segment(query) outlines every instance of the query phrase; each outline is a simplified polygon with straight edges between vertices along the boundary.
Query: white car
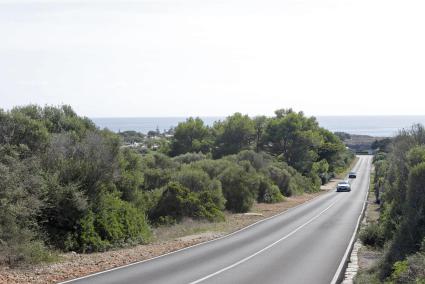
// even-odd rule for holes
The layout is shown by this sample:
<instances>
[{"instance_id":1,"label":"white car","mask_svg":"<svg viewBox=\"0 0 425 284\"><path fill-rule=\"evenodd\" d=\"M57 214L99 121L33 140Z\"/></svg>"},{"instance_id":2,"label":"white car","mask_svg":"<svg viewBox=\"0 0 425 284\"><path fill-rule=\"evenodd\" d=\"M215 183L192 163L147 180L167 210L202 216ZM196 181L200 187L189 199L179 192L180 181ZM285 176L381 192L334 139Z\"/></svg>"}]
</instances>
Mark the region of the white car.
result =
<instances>
[{"instance_id":1,"label":"white car","mask_svg":"<svg viewBox=\"0 0 425 284\"><path fill-rule=\"evenodd\" d=\"M350 192L351 191L351 187L349 182L347 181L343 181L337 184L337 192L344 191Z\"/></svg>"}]
</instances>

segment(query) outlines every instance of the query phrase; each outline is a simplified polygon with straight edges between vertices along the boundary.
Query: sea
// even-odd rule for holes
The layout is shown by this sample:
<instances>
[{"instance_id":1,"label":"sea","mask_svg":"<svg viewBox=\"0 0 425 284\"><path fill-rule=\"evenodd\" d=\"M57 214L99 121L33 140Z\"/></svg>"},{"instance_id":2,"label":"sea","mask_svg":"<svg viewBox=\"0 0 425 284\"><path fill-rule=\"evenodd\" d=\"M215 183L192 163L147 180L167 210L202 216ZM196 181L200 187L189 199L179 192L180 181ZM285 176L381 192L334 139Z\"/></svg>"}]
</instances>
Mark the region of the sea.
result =
<instances>
[{"instance_id":1,"label":"sea","mask_svg":"<svg viewBox=\"0 0 425 284\"><path fill-rule=\"evenodd\" d=\"M420 123L425 125L425 115L423 116L316 116L317 120L321 126L333 132L339 131L359 135L367 135L377 137L391 137L397 135L399 130L409 128L414 124ZM106 128L112 131L116 132L132 130L137 132L146 133L151 130L158 130L162 132L177 126L179 122L183 122L188 118L184 117L132 117L126 118L108 117L96 118L91 118L98 127L102 128ZM223 120L225 117L200 117L206 125L212 126L215 121Z\"/></svg>"}]
</instances>

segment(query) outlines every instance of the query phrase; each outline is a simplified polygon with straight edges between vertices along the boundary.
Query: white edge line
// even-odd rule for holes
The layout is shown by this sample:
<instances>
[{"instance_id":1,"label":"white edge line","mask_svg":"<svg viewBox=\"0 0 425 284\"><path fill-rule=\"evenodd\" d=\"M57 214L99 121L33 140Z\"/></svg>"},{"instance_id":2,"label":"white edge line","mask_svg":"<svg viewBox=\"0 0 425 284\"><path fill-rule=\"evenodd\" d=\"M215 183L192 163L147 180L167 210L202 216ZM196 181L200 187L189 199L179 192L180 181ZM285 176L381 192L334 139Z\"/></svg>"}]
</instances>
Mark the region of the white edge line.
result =
<instances>
[{"instance_id":1,"label":"white edge line","mask_svg":"<svg viewBox=\"0 0 425 284\"><path fill-rule=\"evenodd\" d=\"M367 189L363 205L362 210L358 218L356 226L353 233L352 237L343 257L335 274L330 284L336 284L340 282L340 277L343 270L350 254L355 241L360 223L363 217L364 212L366 207L367 201L369 195L370 187L370 174L369 176Z\"/></svg>"},{"instance_id":2,"label":"white edge line","mask_svg":"<svg viewBox=\"0 0 425 284\"><path fill-rule=\"evenodd\" d=\"M288 234L269 245L249 256L244 258L233 264L229 266L223 268L215 272L204 277L189 283L190 284L197 284L224 272L237 266L245 262L258 255L274 246L284 240L288 238L300 230L304 227L311 223L318 218L332 207L339 201L337 200L336 200L314 217L305 223L301 225L292 231Z\"/></svg>"},{"instance_id":3,"label":"white edge line","mask_svg":"<svg viewBox=\"0 0 425 284\"><path fill-rule=\"evenodd\" d=\"M116 267L98 272L80 277L68 280L62 282L58 282L58 284L63 284L70 283L95 276L109 272L139 264L157 259L163 257L199 246L204 245L208 243L220 240L229 237L247 229L261 223L284 214L297 208L312 202L313 201L330 193L335 191L329 190L327 193L319 195L313 198L277 214L258 221L231 233L225 235L218 238L213 239L180 249L171 252L147 259L139 261L134 262L126 265Z\"/></svg>"}]
</instances>

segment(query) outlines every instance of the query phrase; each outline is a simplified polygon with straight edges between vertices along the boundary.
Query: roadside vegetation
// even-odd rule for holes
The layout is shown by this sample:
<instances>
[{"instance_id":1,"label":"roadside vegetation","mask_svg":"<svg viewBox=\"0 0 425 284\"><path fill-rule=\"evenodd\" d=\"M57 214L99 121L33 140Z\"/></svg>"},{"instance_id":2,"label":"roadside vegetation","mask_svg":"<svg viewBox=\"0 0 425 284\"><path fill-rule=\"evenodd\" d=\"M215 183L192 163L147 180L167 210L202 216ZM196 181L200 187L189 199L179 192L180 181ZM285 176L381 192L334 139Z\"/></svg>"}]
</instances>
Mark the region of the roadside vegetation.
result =
<instances>
[{"instance_id":1,"label":"roadside vegetation","mask_svg":"<svg viewBox=\"0 0 425 284\"><path fill-rule=\"evenodd\" d=\"M17 264L54 260L54 251L70 251L87 252L104 251L112 248L146 243L152 241L152 227L176 224L188 218L209 222L222 221L225 217L225 210L240 213L249 211L255 202L273 203L282 201L286 197L319 191L320 186L349 165L353 157L336 135L320 127L315 118L290 110L278 110L274 117L250 117L237 113L208 127L198 118L190 118L176 127L171 135L164 135L157 139L157 132L147 134L159 147L135 148L126 146L123 140L138 144L147 140L145 135L132 132L115 133L97 128L89 119L79 116L68 106L55 107L30 105L0 112L0 263L12 266Z\"/></svg>"},{"instance_id":2,"label":"roadside vegetation","mask_svg":"<svg viewBox=\"0 0 425 284\"><path fill-rule=\"evenodd\" d=\"M373 180L373 188L375 195L375 203L380 205L380 215L378 220L374 222L369 222L368 226L361 231L360 238L364 244L379 252L382 256L369 270L360 272L356 280L357 283L425 283L425 128L421 125L414 125L411 129L403 130L390 142L386 141L377 146L382 150L374 156L375 174Z\"/></svg>"}]
</instances>

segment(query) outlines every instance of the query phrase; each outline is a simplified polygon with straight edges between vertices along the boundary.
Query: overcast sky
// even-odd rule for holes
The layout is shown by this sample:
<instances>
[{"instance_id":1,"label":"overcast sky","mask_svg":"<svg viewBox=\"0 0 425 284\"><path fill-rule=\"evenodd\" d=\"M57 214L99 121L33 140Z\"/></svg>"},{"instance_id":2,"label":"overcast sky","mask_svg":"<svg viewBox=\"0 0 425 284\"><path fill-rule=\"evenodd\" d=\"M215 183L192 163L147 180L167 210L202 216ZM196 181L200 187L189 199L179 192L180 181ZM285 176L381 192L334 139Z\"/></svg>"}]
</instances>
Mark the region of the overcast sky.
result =
<instances>
[{"instance_id":1,"label":"overcast sky","mask_svg":"<svg viewBox=\"0 0 425 284\"><path fill-rule=\"evenodd\" d=\"M70 104L80 114L92 117L169 116L224 116L237 111L250 114L272 114L275 109L291 107L311 115L425 114L425 0L155 0L126 1L118 0L0 0L0 108L8 109L13 106L31 103L44 104Z\"/></svg>"}]
</instances>

